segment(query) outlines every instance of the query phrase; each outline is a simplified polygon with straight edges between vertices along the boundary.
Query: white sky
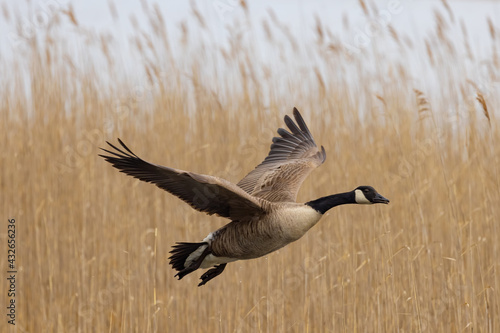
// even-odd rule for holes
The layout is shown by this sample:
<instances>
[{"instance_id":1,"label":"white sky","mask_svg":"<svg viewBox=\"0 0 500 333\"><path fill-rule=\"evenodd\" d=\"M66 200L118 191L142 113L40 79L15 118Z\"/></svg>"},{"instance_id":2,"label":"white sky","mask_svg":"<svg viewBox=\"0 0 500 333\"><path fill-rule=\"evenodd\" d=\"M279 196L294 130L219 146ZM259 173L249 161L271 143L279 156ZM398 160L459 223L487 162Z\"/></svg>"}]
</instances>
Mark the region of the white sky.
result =
<instances>
[{"instance_id":1,"label":"white sky","mask_svg":"<svg viewBox=\"0 0 500 333\"><path fill-rule=\"evenodd\" d=\"M33 30L42 29L47 23L47 17L56 9L64 9L71 5L81 26L97 32L107 31L117 40L124 42L134 33L134 28L130 22L130 17L135 16L141 29L147 27L147 20L141 7L142 3L148 6L158 5L165 20L170 36L174 38L180 34L180 22L185 21L188 25L196 24L189 1L170 1L128 0L114 1L118 16L117 21L112 18L109 1L95 0L80 1L72 0L34 0L28 1L0 0L3 9L22 18L23 33L30 34ZM270 18L269 10L273 11L281 22L288 27L293 34L302 40L312 38L315 33L315 16L319 17L323 23L346 43L355 46L363 41L362 35L369 27L358 1L292 1L288 0L272 1L254 0L247 1L252 19L257 26L265 18ZM404 32L414 35L426 34L435 25L434 9L438 8L445 14L441 1L382 0L375 2L379 11L380 19L389 23L399 32ZM500 22L500 1L448 1L456 20L462 19L468 28L470 37L480 46L490 42L486 18L490 17L495 22ZM223 43L233 21L244 20L244 14L236 0L212 0L208 1L193 1L206 20L211 32L211 38ZM2 32L0 39L0 50L4 56L9 55L18 42L18 32L12 21L8 23L3 17L0 21L0 28ZM343 34L342 21L343 16L347 16L351 27L357 36Z\"/></svg>"},{"instance_id":2,"label":"white sky","mask_svg":"<svg viewBox=\"0 0 500 333\"><path fill-rule=\"evenodd\" d=\"M164 18L173 52L179 59L186 55L180 46L181 22L188 26L191 33L192 43L197 38L205 40L209 46L227 44L238 22L244 22L247 18L237 0L171 1L133 0L88 0L84 1L68 0L0 0L2 12L10 14L10 20L5 19L5 14L0 14L0 64L3 71L8 71L16 66L9 66L9 61L22 53L25 45L24 35L29 36L46 29L52 13L72 7L79 25L79 33L66 16L56 33L68 36L69 42L61 45L74 53L73 60L76 64L86 64L89 52L80 52L87 46L81 31L99 34L106 32L114 41L113 45L121 51L113 53L113 60L128 81L137 82L138 87L144 83L143 66L138 65L136 49L132 47L128 49L131 36L137 35L136 26L147 35L151 33L147 14L156 5ZM369 47L371 43L377 43L377 34L367 37L371 33L370 24L382 23L385 27L389 24L401 35L407 34L411 39L422 42L424 38L435 32L436 19L435 14L436 8L449 21L451 16L444 8L442 1L402 0L378 0L369 2L376 4L376 11L369 5L373 19L368 21L358 1L315 1L281 0L277 1L247 0L253 32L250 36L255 40L258 50L259 61L267 61L283 79L280 85L285 86L287 77L300 71L280 62L279 55L273 54L274 50L265 39L262 24L264 20L269 21L274 12L281 26L285 26L293 37L301 42L301 54L294 54L295 59L301 59L303 64L313 63L308 50L317 38L316 27L316 16L344 46L354 51ZM487 20L491 19L498 28L500 24L500 1L448 1L456 25L448 32L448 36L457 35L457 47L463 47L459 21L467 27L472 49L477 55L475 63L466 65L471 67L471 80L475 82L485 82L493 92L490 82L486 80L488 67L482 65L482 59L491 59L491 40ZM409 70L414 73L427 73L417 76L425 77L414 85L430 91L436 90L432 85L441 81L428 67L428 63L421 58L426 52L419 52L409 56ZM402 55L394 45L385 44L380 46L389 59L397 59ZM193 14L192 3L198 9L209 27L205 30L201 29ZM93 63L105 62L101 52L90 53ZM226 71L224 62L217 57L203 61L210 61ZM345 31L344 24L346 17L349 23L350 31ZM111 8L116 7L117 18L112 17ZM13 68L12 75L24 75ZM15 25L15 21L20 22L21 29ZM248 36L242 31L242 38ZM150 10L144 11L144 5ZM283 34L276 34L283 39ZM20 18L14 21L13 16ZM113 78L102 76L109 80Z\"/></svg>"}]
</instances>

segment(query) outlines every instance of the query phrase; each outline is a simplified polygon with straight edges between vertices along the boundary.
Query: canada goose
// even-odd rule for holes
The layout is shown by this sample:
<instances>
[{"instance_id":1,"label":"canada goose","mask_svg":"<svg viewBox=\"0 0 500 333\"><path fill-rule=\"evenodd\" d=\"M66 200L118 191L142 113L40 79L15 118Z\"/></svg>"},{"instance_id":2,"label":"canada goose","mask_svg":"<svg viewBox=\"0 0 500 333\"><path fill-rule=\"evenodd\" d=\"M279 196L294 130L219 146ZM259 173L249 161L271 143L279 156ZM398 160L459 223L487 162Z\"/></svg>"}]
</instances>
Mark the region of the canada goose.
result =
<instances>
[{"instance_id":1,"label":"canada goose","mask_svg":"<svg viewBox=\"0 0 500 333\"><path fill-rule=\"evenodd\" d=\"M288 115L283 119L291 132L281 128L277 131L280 137L274 137L268 157L237 184L214 176L204 175L162 166L147 162L138 157L118 138L121 148L107 142L115 151L100 148L111 155L99 155L122 172L146 182L150 182L185 201L195 209L210 214L215 214L230 219L230 223L211 233L200 242L194 243L181 242L174 245L169 258L173 269L177 270L179 279L199 268L214 267L204 273L198 286L203 285L223 272L227 263L238 260L258 258L277 250L300 238L319 221L324 213L333 207L344 204L361 204L390 203L371 186L360 186L349 192L330 195L304 203L296 203L296 196L302 183L309 173L325 161L326 155L324 148L318 149L309 130L298 110L294 108L293 112L297 125Z\"/></svg>"}]
</instances>

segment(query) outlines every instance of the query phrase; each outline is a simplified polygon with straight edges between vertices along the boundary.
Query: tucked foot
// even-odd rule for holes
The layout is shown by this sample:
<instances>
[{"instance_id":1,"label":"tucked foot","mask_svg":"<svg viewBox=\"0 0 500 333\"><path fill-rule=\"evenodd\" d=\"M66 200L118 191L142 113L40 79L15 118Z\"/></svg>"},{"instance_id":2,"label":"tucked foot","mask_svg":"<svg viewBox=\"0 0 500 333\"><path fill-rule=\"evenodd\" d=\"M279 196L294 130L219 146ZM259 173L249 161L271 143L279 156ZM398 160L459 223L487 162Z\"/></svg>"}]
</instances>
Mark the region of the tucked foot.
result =
<instances>
[{"instance_id":1,"label":"tucked foot","mask_svg":"<svg viewBox=\"0 0 500 333\"><path fill-rule=\"evenodd\" d=\"M191 266L190 266L178 272L174 277L178 277L178 280L181 280L183 277L196 270L197 268L198 267L194 268Z\"/></svg>"},{"instance_id":2,"label":"tucked foot","mask_svg":"<svg viewBox=\"0 0 500 333\"><path fill-rule=\"evenodd\" d=\"M221 265L217 265L213 268L212 268L203 274L200 278L203 281L201 282L200 282L198 286L201 286L206 284L207 282L221 274L224 270L227 264L219 264Z\"/></svg>"}]
</instances>

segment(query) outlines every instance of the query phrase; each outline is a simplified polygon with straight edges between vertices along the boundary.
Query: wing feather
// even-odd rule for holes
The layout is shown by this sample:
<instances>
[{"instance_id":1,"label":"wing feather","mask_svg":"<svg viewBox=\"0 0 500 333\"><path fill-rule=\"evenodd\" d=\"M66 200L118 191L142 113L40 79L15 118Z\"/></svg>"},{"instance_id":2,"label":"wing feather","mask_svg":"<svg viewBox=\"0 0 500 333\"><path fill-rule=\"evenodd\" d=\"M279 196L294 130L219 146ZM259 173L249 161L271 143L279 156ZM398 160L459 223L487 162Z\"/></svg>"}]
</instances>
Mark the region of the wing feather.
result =
<instances>
[{"instance_id":1,"label":"wing feather","mask_svg":"<svg viewBox=\"0 0 500 333\"><path fill-rule=\"evenodd\" d=\"M99 155L122 172L140 180L154 184L159 187L178 197L195 209L210 215L215 214L236 221L244 220L265 214L260 200L253 197L234 184L220 178L166 167L146 162L133 153L119 138L118 140L122 148L107 142L115 151L100 148L110 155Z\"/></svg>"},{"instance_id":2,"label":"wing feather","mask_svg":"<svg viewBox=\"0 0 500 333\"><path fill-rule=\"evenodd\" d=\"M296 123L288 116L284 116L284 121L290 131L280 128L277 131L280 136L272 139L272 144L268 155L263 162L241 180L238 184L242 189L253 196L268 200L277 202L288 201L295 201L299 189L302 183L309 173L324 162L326 158L326 154L324 148L319 149L316 144L304 120L297 109L294 108L293 113Z\"/></svg>"}]
</instances>

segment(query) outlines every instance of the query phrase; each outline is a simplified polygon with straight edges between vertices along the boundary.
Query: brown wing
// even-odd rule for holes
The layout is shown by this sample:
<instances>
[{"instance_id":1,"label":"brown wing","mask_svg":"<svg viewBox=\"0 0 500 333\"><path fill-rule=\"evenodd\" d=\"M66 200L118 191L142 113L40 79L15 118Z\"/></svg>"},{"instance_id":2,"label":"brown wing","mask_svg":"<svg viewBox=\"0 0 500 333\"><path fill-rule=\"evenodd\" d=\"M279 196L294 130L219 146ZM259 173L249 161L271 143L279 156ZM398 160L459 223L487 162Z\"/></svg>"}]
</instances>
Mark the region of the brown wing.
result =
<instances>
[{"instance_id":1,"label":"brown wing","mask_svg":"<svg viewBox=\"0 0 500 333\"><path fill-rule=\"evenodd\" d=\"M107 142L115 151L100 148L112 156L99 155L122 172L146 182L152 183L185 201L195 209L211 215L216 214L223 217L229 218L234 221L241 220L260 215L264 213L259 201L235 185L221 178L189 172L157 165L144 161L132 152L119 138L118 140L123 149L118 148L111 143Z\"/></svg>"},{"instance_id":2,"label":"brown wing","mask_svg":"<svg viewBox=\"0 0 500 333\"><path fill-rule=\"evenodd\" d=\"M264 161L240 181L237 185L245 191L253 196L265 199L269 201L278 202L288 201L295 202L298 191L302 183L311 171L323 163L327 157L324 148L319 149L316 144L305 122L297 109L295 107L293 112L297 125L289 116L285 116L284 120L291 133L284 129L280 128L278 130L279 137L274 137L269 154Z\"/></svg>"}]
</instances>

